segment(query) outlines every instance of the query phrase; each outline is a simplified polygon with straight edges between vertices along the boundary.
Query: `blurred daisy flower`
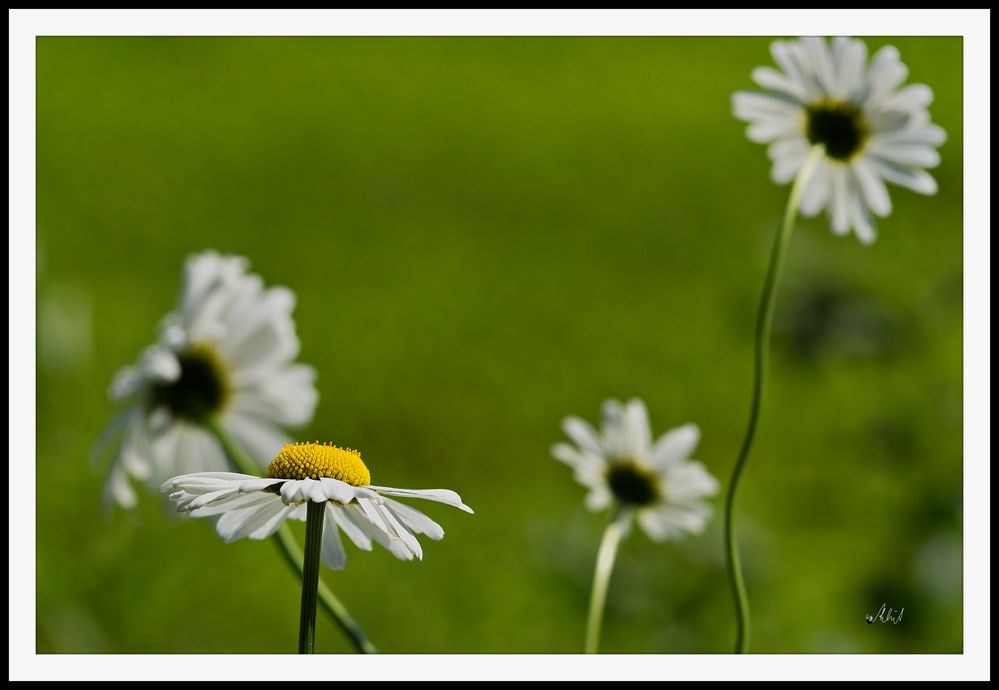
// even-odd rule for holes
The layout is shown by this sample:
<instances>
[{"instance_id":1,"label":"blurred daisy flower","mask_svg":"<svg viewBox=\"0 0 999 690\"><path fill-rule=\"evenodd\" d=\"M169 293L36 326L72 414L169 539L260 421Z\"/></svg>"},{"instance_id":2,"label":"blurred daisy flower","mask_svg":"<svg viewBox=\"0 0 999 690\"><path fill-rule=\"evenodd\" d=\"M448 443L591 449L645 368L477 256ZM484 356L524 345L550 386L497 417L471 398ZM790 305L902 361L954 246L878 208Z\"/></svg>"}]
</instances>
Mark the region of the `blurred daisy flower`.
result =
<instances>
[{"instance_id":1,"label":"blurred daisy flower","mask_svg":"<svg viewBox=\"0 0 999 690\"><path fill-rule=\"evenodd\" d=\"M830 44L816 36L793 41L774 41L771 46L772 56L782 71L760 66L751 73L754 81L769 92L738 92L733 95L734 116L750 123L746 135L754 142L769 143L768 154L773 162L771 177L780 185L794 180L814 145L821 144L825 153L803 191L800 204L802 213L811 217L827 207L833 232L844 235L852 228L862 242L872 243L876 232L869 212L884 218L892 209L885 180L931 196L938 190L935 180L922 168L932 168L941 161L936 148L946 140L945 131L931 122L927 108L934 96L927 85L913 84L900 88L909 72L892 45L881 48L867 65L867 48L863 41L836 36Z\"/></svg>"},{"instance_id":2,"label":"blurred daisy flower","mask_svg":"<svg viewBox=\"0 0 999 690\"><path fill-rule=\"evenodd\" d=\"M248 272L248 259L209 251L189 256L183 268L183 284L177 308L162 320L158 341L144 350L136 364L121 369L114 378L108 395L125 406L105 428L93 451L99 458L109 446L114 447L105 495L127 509L138 502L130 480L144 481L153 487L178 474L227 470L226 454L208 425L217 424L256 457L271 457L289 440L282 428L309 423L318 399L313 368L292 362L300 350L292 314L296 302L293 292L283 287L266 288L260 276Z\"/></svg>"},{"instance_id":3,"label":"blurred daisy flower","mask_svg":"<svg viewBox=\"0 0 999 690\"><path fill-rule=\"evenodd\" d=\"M590 510L597 511L613 504L617 510L618 519L626 528L634 515L645 533L655 541L663 541L702 531L711 514L711 507L700 499L717 494L720 485L701 463L687 459L700 440L697 425L690 424L672 429L653 442L645 403L634 398L625 405L611 399L604 402L602 427L598 432L587 422L577 417L567 417L563 423L563 430L575 444L557 443L552 448L552 455L572 468L577 481L590 490L584 502Z\"/></svg>"},{"instance_id":4,"label":"blurred daisy flower","mask_svg":"<svg viewBox=\"0 0 999 690\"><path fill-rule=\"evenodd\" d=\"M321 559L331 569L342 569L347 559L339 533L340 529L359 548L369 551L375 541L401 560L422 559L422 549L415 535L424 534L434 540L442 540L444 532L440 525L419 511L390 497L417 498L444 503L469 513L473 512L454 491L441 489L411 490L370 485L370 473L358 452L326 444L307 443L284 446L271 463L264 478L225 472L197 473L171 478L160 487L178 505L178 510L199 517L217 516L216 531L228 543L242 538L263 539L271 535L288 519L305 521L307 502L325 504Z\"/></svg>"}]
</instances>

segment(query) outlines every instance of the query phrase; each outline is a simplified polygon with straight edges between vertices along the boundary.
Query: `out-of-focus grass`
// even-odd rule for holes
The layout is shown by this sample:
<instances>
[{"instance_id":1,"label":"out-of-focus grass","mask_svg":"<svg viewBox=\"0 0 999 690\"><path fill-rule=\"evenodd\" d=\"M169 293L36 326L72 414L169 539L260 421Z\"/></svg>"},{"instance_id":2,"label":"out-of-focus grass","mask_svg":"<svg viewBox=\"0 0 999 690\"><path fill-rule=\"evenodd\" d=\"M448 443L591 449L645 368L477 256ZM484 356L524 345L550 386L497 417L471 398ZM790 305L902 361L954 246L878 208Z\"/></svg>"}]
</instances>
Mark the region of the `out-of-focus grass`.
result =
<instances>
[{"instance_id":1,"label":"out-of-focus grass","mask_svg":"<svg viewBox=\"0 0 999 690\"><path fill-rule=\"evenodd\" d=\"M206 523L175 519L158 495L144 494L138 511L100 515L101 473L87 462L88 449L113 410L104 395L111 376L152 339L157 320L174 304L182 258L205 247L247 255L267 281L295 289L302 360L318 367L321 399L315 421L302 435L361 447L379 484L458 489L476 515L423 505L448 531L419 564L350 548L346 572L324 575L382 650L390 652L579 652L601 517L584 512L581 489L548 453L566 413L595 418L604 397L643 397L657 432L693 420L703 429L697 457L726 482L747 416L754 311L769 245L788 191L769 182L766 156L730 115L730 92L751 86L749 72L770 59L765 38L40 38L37 45L38 342L37 647L40 652L291 652L296 640L298 588L270 545L247 541L225 546ZM913 80L934 88L933 118L948 130L936 198L892 189L895 210L872 248L832 236L822 218L798 224L780 294L774 360L763 420L740 501L741 544L754 617L754 652L958 652L962 649L961 494L962 119L960 38L894 38ZM602 649L609 652L728 652L734 626L717 518L705 535L678 544L654 545L637 531L623 546L611 586ZM907 611L900 626L864 624L881 603ZM320 621L319 651L350 649L331 623Z\"/></svg>"}]
</instances>

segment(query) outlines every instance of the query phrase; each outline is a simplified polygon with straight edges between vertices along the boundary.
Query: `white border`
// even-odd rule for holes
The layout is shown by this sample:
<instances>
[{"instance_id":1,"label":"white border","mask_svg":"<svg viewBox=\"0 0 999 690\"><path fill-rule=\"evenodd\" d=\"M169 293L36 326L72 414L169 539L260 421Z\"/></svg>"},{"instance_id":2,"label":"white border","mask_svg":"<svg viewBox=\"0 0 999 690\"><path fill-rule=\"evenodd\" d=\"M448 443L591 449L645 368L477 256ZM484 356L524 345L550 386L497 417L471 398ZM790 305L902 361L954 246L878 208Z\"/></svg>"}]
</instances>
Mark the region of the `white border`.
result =
<instances>
[{"instance_id":1,"label":"white border","mask_svg":"<svg viewBox=\"0 0 999 690\"><path fill-rule=\"evenodd\" d=\"M176 656L167 663L157 655L35 655L34 486L9 484L9 679L108 679L218 680L383 679L499 680L770 679L960 680L990 678L990 511L989 507L990 331L990 11L982 10L725 10L380 10L205 11L183 10L9 10L9 457L35 457L35 429L34 381L35 213L34 104L35 36L44 35L781 35L810 34L897 35L959 35L964 37L965 188L964 261L964 426L965 430L964 557L964 655L783 655L716 658L690 655L601 657L546 655L398 655L390 657L341 657L332 668L328 657L300 658L289 664L268 656Z\"/></svg>"}]
</instances>

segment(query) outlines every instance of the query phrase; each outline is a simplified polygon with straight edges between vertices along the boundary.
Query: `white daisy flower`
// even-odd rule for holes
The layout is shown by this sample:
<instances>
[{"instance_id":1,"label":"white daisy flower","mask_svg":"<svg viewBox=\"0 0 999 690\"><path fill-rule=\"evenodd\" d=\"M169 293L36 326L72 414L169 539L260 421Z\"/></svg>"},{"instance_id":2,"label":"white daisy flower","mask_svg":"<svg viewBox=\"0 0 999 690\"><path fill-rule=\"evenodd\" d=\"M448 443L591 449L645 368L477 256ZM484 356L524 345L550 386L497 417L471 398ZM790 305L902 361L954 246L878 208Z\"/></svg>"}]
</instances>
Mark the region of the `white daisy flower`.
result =
<instances>
[{"instance_id":1,"label":"white daisy flower","mask_svg":"<svg viewBox=\"0 0 999 690\"><path fill-rule=\"evenodd\" d=\"M882 47L867 65L867 48L863 41L836 36L829 45L822 37L808 37L795 41L776 41L770 45L772 54L781 71L762 66L752 71L753 80L769 92L738 92L733 95L734 116L750 123L746 135L754 142L769 143L768 154L773 162L771 177L780 185L792 181L804 164L813 145L824 145L824 155L802 193L801 211L810 217L827 207L833 232L846 235L851 227L863 243L872 243L876 236L870 212L884 218L892 209L885 180L931 196L937 191L937 183L923 168L934 167L941 161L936 149L947 138L943 129L931 123L927 108L934 96L927 85L913 84L900 88L908 73L895 47Z\"/></svg>"},{"instance_id":2,"label":"white daisy flower","mask_svg":"<svg viewBox=\"0 0 999 690\"><path fill-rule=\"evenodd\" d=\"M700 462L687 460L699 441L699 428L691 423L669 431L653 442L646 406L640 399L633 399L624 405L613 399L604 402L602 427L599 432L580 417L568 417L563 421L563 430L577 444L557 443L552 448L553 456L571 467L577 481L589 489L585 504L590 510L597 511L613 504L620 509L620 519L628 525L633 514L647 535L656 542L679 538L685 533L700 533L711 515L711 507L700 499L717 493L719 484Z\"/></svg>"},{"instance_id":3,"label":"white daisy flower","mask_svg":"<svg viewBox=\"0 0 999 690\"><path fill-rule=\"evenodd\" d=\"M281 428L309 423L318 399L313 368L292 362L300 350L292 314L295 303L294 293L285 287L266 288L260 276L248 273L248 260L238 256L223 256L211 251L190 256L185 263L183 285L178 305L161 323L159 342L146 348L136 364L120 370L113 379L109 397L126 405L106 428L94 449L98 458L113 440L118 443L110 465L106 497L129 509L138 501L130 480L146 481L153 488L177 474L228 469L224 452L205 423L217 423L255 457L272 457L289 439Z\"/></svg>"},{"instance_id":4,"label":"white daisy flower","mask_svg":"<svg viewBox=\"0 0 999 690\"><path fill-rule=\"evenodd\" d=\"M346 556L339 533L341 529L358 548L370 551L375 541L401 560L422 559L422 549L415 535L424 534L434 540L443 539L444 531L440 525L419 511L390 497L419 498L443 503L473 513L456 492L444 489L414 490L371 485L370 473L357 451L319 443L284 445L270 465L265 478L226 472L197 473L171 478L160 487L177 503L178 510L196 517L218 516L216 531L228 543L242 538L265 539L274 533L285 519L305 521L307 502L326 503L321 558L328 567L339 570L345 566Z\"/></svg>"}]
</instances>

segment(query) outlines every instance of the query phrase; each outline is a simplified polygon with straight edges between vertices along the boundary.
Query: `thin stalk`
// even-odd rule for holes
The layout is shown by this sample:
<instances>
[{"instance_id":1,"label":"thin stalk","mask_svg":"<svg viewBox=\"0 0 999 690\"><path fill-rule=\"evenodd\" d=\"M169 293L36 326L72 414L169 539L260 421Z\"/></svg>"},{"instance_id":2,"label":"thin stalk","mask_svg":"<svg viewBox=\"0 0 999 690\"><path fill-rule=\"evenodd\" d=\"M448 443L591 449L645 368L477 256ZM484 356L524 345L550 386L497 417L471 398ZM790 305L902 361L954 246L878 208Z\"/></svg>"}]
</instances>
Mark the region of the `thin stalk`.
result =
<instances>
[{"instance_id":1,"label":"thin stalk","mask_svg":"<svg viewBox=\"0 0 999 690\"><path fill-rule=\"evenodd\" d=\"M815 145L793 182L782 224L774 240L757 317L755 335L754 376L749 420L742 446L734 467L725 498L724 534L727 571L735 601L737 617L736 653L748 653L750 637L750 612L735 535L734 508L736 494L753 442L759 418L769 357L769 345L777 286L791 233L799 207L802 193L824 153L823 145Z\"/></svg>"},{"instance_id":2,"label":"thin stalk","mask_svg":"<svg viewBox=\"0 0 999 690\"><path fill-rule=\"evenodd\" d=\"M306 535L305 553L303 571L298 654L313 654L314 652L320 557L326 502L308 501L307 506Z\"/></svg>"},{"instance_id":3,"label":"thin stalk","mask_svg":"<svg viewBox=\"0 0 999 690\"><path fill-rule=\"evenodd\" d=\"M616 556L618 546L623 535L625 525L618 514L614 514L611 518L606 527L598 550L590 601L585 642L585 653L590 654L597 653L608 587Z\"/></svg>"},{"instance_id":4,"label":"thin stalk","mask_svg":"<svg viewBox=\"0 0 999 690\"><path fill-rule=\"evenodd\" d=\"M352 617L342 602L337 598L326 584L320 580L318 586L319 601L327 612L355 646L359 653L378 653L376 648L359 625ZM223 448L230 463L238 472L256 476L260 474L260 469L218 422L212 419L207 424ZM283 523L272 538L286 562L297 574L300 579L303 575L304 555L287 523Z\"/></svg>"}]
</instances>

